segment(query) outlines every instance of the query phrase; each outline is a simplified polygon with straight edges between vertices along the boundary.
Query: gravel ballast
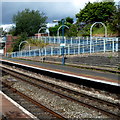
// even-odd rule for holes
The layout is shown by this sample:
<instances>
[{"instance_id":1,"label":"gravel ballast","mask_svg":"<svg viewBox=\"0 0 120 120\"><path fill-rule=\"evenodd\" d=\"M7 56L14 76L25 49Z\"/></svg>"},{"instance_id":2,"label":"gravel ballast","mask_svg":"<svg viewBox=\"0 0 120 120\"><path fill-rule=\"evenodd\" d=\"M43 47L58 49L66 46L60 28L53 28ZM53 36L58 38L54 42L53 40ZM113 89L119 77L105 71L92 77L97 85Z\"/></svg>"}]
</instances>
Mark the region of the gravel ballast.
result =
<instances>
[{"instance_id":1,"label":"gravel ballast","mask_svg":"<svg viewBox=\"0 0 120 120\"><path fill-rule=\"evenodd\" d=\"M29 96L35 100L43 104L53 110L59 113L65 117L68 118L108 118L108 116L104 115L101 113L85 107L78 104L62 98L58 96L48 92L42 89L38 89L38 88L21 81L16 81L18 82L15 82L12 86L15 88L19 91Z\"/></svg>"}]
</instances>

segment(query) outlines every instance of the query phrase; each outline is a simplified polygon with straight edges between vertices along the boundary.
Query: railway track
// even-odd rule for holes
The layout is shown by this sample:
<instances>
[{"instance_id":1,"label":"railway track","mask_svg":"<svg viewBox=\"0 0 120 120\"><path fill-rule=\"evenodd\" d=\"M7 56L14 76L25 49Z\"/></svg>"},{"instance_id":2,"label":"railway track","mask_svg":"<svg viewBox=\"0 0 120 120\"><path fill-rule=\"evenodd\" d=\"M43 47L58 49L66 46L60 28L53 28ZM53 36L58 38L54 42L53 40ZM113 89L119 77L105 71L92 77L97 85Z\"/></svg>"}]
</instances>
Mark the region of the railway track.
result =
<instances>
[{"instance_id":1,"label":"railway track","mask_svg":"<svg viewBox=\"0 0 120 120\"><path fill-rule=\"evenodd\" d=\"M13 88L7 84L3 82L2 83L2 90L3 92L14 100L30 112L36 117L35 120L36 120L37 117L37 120L42 119L42 120L46 119L45 120L47 119L52 120L56 119L61 120L65 120L65 118L59 114L55 112L52 110L51 110L45 106L40 103L39 103L36 101L32 99L24 94L20 92L14 88Z\"/></svg>"},{"instance_id":2,"label":"railway track","mask_svg":"<svg viewBox=\"0 0 120 120\"><path fill-rule=\"evenodd\" d=\"M118 104L117 104L103 100L87 95L82 93L71 90L67 88L65 88L61 86L56 85L52 83L49 83L38 78L35 78L24 73L24 74L20 72L10 69L9 68L4 66L2 70L8 73L18 79L28 83L37 87L40 88L44 89L60 96L70 100L78 103L91 109L95 109L94 110L102 112L102 113L107 115L111 117L112 118L120 119L118 118L120 118L119 113L120 109L120 105Z\"/></svg>"}]
</instances>

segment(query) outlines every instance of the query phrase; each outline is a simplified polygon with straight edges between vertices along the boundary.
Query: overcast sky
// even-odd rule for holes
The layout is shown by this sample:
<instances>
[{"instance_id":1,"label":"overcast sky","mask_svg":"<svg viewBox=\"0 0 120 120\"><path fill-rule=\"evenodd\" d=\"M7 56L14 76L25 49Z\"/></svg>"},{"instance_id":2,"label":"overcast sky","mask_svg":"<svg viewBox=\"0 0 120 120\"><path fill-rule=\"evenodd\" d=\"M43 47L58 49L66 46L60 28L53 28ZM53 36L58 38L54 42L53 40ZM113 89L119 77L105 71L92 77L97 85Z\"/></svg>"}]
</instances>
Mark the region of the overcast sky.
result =
<instances>
[{"instance_id":1,"label":"overcast sky","mask_svg":"<svg viewBox=\"0 0 120 120\"><path fill-rule=\"evenodd\" d=\"M26 8L28 8L32 10L38 10L44 13L45 13L46 16L48 16L48 18L47 22L52 22L52 20L56 19L60 19L64 18L68 16L73 17L75 18L75 14L80 10L78 8L74 8L76 7L70 2L3 2L2 5L2 21L3 23L1 24L8 24L12 23L12 17L15 13L16 15L18 11L21 11L25 9Z\"/></svg>"},{"instance_id":2,"label":"overcast sky","mask_svg":"<svg viewBox=\"0 0 120 120\"><path fill-rule=\"evenodd\" d=\"M74 18L75 20L75 14L77 14L80 10L80 9L84 8L86 2L87 4L88 2L88 1L92 2L97 1L101 1L99 0L2 0L2 24L12 24L13 22L12 23L12 18L15 13L16 15L18 11L21 11L25 9L26 8L28 8L32 10L38 10L44 13L45 13L45 14L48 18L47 22L52 23L52 22L54 19L57 20L61 20L62 18L69 17L67 16ZM114 0L117 2L120 0Z\"/></svg>"}]
</instances>

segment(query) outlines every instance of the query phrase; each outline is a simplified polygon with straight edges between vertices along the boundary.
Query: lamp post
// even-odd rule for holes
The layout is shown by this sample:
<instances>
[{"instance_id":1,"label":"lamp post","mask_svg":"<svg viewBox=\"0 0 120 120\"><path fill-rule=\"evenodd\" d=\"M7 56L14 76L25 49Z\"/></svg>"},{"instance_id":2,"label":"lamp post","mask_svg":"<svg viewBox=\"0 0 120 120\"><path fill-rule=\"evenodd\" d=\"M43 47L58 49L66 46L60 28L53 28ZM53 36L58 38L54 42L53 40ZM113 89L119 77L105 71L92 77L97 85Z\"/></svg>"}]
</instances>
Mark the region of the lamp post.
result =
<instances>
[{"instance_id":1,"label":"lamp post","mask_svg":"<svg viewBox=\"0 0 120 120\"><path fill-rule=\"evenodd\" d=\"M64 25L65 20L63 18L62 21L62 38L64 44ZM65 62L64 51L64 45L62 47L62 57L63 55L62 59L62 63L64 66Z\"/></svg>"},{"instance_id":2,"label":"lamp post","mask_svg":"<svg viewBox=\"0 0 120 120\"><path fill-rule=\"evenodd\" d=\"M69 29L70 28L66 25L62 25L58 28L57 32L57 36L59 36L59 31L63 26Z\"/></svg>"},{"instance_id":3,"label":"lamp post","mask_svg":"<svg viewBox=\"0 0 120 120\"><path fill-rule=\"evenodd\" d=\"M68 26L64 25L65 20L63 18L62 21L62 26L61 26L58 28L57 35L59 35L58 32L59 34L59 29L62 27L62 44L59 45L62 47L62 65L66 64L65 63L64 50L65 45L64 42L64 27L67 26L65 27L70 28ZM53 22L58 22L58 20L53 20Z\"/></svg>"}]
</instances>

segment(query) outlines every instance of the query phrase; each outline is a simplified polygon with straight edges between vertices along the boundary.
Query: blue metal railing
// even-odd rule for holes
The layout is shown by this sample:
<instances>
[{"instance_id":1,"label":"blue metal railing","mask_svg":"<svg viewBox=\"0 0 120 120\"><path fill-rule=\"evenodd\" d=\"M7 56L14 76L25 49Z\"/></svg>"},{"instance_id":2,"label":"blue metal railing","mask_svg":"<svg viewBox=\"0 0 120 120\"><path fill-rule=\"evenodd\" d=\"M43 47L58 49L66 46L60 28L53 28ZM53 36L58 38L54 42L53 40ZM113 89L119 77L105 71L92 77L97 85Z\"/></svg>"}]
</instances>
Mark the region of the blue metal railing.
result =
<instances>
[{"instance_id":1,"label":"blue metal railing","mask_svg":"<svg viewBox=\"0 0 120 120\"><path fill-rule=\"evenodd\" d=\"M65 49L64 51L66 55L72 55L84 53L88 53L101 52L107 52L109 51L114 52L118 52L119 48L120 49L119 45L120 46L119 38L114 37L114 38L97 37L92 37L92 39L91 39L87 37L86 38L84 37L80 37L76 38L66 38L64 39L64 43L66 43L66 46L63 48ZM47 56L58 55L62 55L62 49L59 45L61 42L61 38L55 37L42 37L41 39L45 42L51 43L58 44L58 47L51 46L38 49L30 50L31 51L27 50L26 50L14 52L10 54L12 58L13 57L18 57L35 56ZM6 54L9 55L9 53Z\"/></svg>"}]
</instances>

